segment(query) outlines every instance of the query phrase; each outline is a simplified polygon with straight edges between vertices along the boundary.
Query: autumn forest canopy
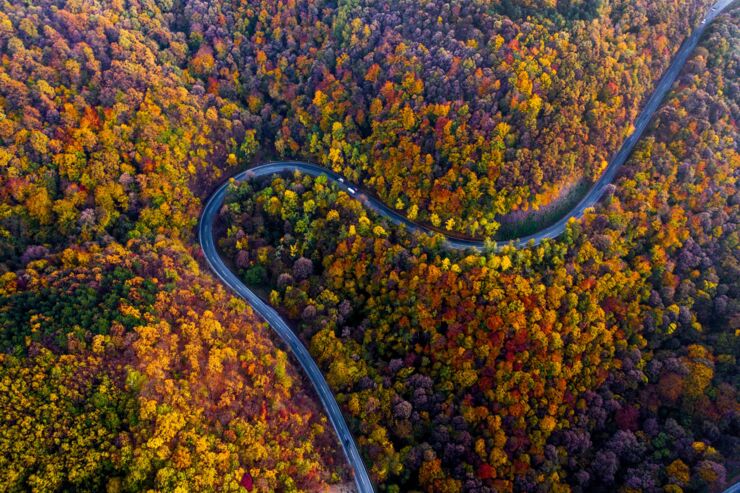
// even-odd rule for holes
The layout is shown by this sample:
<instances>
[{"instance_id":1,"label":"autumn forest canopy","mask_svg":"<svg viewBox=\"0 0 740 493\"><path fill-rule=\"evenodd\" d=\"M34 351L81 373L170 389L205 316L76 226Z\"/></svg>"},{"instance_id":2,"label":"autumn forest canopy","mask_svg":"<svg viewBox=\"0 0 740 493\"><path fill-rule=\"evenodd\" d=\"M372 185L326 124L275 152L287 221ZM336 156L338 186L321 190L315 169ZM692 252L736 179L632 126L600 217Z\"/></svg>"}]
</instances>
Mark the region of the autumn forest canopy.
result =
<instances>
[{"instance_id":1,"label":"autumn forest canopy","mask_svg":"<svg viewBox=\"0 0 740 493\"><path fill-rule=\"evenodd\" d=\"M712 5L708 0L334 0L39 0L0 0L0 492L35 491L329 491L352 484L352 469L311 383L287 348L252 308L210 273L195 232L203 205L214 188L236 172L268 160L301 159L337 172L406 217L439 232L478 238L506 238L543 228L584 194L631 131L636 117L679 47ZM737 128L740 112L739 10L728 9L707 30L631 156L599 204L558 237L524 249L450 250L441 234L415 234L377 214L326 177L286 173L231 183L214 230L218 251L233 272L287 320L319 366L351 430L377 492L719 492L740 478L740 414L737 361L740 354L740 251Z\"/></svg>"}]
</instances>

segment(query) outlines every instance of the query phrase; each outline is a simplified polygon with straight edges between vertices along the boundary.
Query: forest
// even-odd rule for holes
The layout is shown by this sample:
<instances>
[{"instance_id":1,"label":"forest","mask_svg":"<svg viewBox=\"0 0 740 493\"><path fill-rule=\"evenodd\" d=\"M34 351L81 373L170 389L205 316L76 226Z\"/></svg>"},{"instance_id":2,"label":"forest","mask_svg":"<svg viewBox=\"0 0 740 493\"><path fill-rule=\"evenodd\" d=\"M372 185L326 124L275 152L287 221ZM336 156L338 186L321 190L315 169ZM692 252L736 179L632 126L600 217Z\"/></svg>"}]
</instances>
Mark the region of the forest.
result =
<instances>
[{"instance_id":1,"label":"forest","mask_svg":"<svg viewBox=\"0 0 740 493\"><path fill-rule=\"evenodd\" d=\"M68 248L55 255L29 259L21 273L7 272L0 281L3 308L0 312L0 409L0 463L1 491L194 491L244 491L238 483L248 477L262 491L314 490L331 481L344 467L326 420L282 350L275 347L264 324L253 315L248 305L226 293L218 283L201 275L195 261L182 248L161 240L152 245L133 241L125 248L119 244Z\"/></svg>"},{"instance_id":2,"label":"forest","mask_svg":"<svg viewBox=\"0 0 740 493\"><path fill-rule=\"evenodd\" d=\"M256 154L270 157L305 156L373 189L383 200L412 218L465 234L491 236L506 213L534 210L557 200L562 192L596 176L628 131L640 105L682 39L705 11L708 1L620 0L609 5L591 2L558 2L558 8L542 8L536 3L441 2L399 2L391 12L385 2L340 1L174 2L66 2L63 9L50 0L32 3L8 0L0 13L2 124L3 153L0 161L17 172L4 175L4 229L23 240L30 234L39 243L114 233L119 240L166 231L186 236L197 216L198 199L222 170L250 160ZM2 245L18 255L18 245Z\"/></svg>"},{"instance_id":3,"label":"forest","mask_svg":"<svg viewBox=\"0 0 740 493\"><path fill-rule=\"evenodd\" d=\"M244 5L194 3L187 12L193 34L198 34L198 60L214 91L244 93L252 110L260 114L259 141L266 152L280 156L305 155L376 192L384 201L414 219L458 233L476 236L494 235L503 219L514 220L567 197L569 192L598 175L616 146L627 136L638 109L689 28L695 24L710 2L688 1L542 2L424 1L403 0L392 4L370 0L330 2L257 2ZM251 21L232 25L228 20L246 17Z\"/></svg>"},{"instance_id":4,"label":"forest","mask_svg":"<svg viewBox=\"0 0 740 493\"><path fill-rule=\"evenodd\" d=\"M570 200L600 174L683 39L708 8L709 0L439 0L384 2L373 0L164 0L0 0L0 410L0 491L327 491L352 479L340 447L310 384L264 322L208 272L194 233L203 202L215 186L239 170L268 159L299 158L321 164L362 185L411 219L449 233L480 237L500 236ZM559 238L530 249L459 253L444 248L441 236L415 236L389 224L319 177L285 176L234 185L220 215L219 247L235 271L293 323L334 390L379 492L621 491L719 491L738 474L737 332L740 328L737 189L738 25L736 12L713 25L641 144L601 205Z\"/></svg>"},{"instance_id":5,"label":"forest","mask_svg":"<svg viewBox=\"0 0 740 493\"><path fill-rule=\"evenodd\" d=\"M225 169L233 167L246 131L238 120L239 104L199 92L197 82L183 68L190 55L185 35L170 30L171 17L152 3L120 2L48 2L2 2L0 9L0 380L0 491L246 491L319 491L346 478L347 470L332 431L310 389L263 322L203 270L191 241L200 208L200 199Z\"/></svg>"},{"instance_id":6,"label":"forest","mask_svg":"<svg viewBox=\"0 0 740 493\"><path fill-rule=\"evenodd\" d=\"M738 211L736 129L738 113L738 55L726 41L737 35L737 22L720 23L689 63L679 86L661 110L650 135L640 146L603 204L580 223L572 222L564 238L531 249L456 253L443 248L441 236L413 236L366 211L361 202L327 183L327 179L296 175L234 184L221 213L223 250L246 282L264 290L264 296L293 321L321 365L353 425L376 478L389 491L615 491L716 491L728 480L727 461L736 460L739 441L736 385L738 345Z\"/></svg>"}]
</instances>

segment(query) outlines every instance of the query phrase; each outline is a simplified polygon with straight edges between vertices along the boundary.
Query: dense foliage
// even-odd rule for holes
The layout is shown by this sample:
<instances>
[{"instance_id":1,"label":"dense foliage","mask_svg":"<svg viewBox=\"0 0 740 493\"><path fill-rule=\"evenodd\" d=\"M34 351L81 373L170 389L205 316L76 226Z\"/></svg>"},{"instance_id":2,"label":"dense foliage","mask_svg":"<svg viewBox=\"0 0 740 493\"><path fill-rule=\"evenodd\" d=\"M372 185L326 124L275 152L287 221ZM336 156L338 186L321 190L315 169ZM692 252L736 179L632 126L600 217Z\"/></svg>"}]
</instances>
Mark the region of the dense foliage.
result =
<instances>
[{"instance_id":1,"label":"dense foliage","mask_svg":"<svg viewBox=\"0 0 740 493\"><path fill-rule=\"evenodd\" d=\"M563 239L517 251L452 253L441 247L440 237L412 237L366 211L362 204L318 178L289 176L235 185L222 211L224 234L220 244L246 281L263 288L271 303L295 321L352 422L376 479L388 491L568 491L676 491L721 488L738 452L737 374L740 270L737 227L740 202L737 187L738 54L729 41L738 37L737 21L724 20L691 59L676 90L658 114L652 133L640 146L603 205L571 225Z\"/></svg>"},{"instance_id":2,"label":"dense foliage","mask_svg":"<svg viewBox=\"0 0 740 493\"><path fill-rule=\"evenodd\" d=\"M249 483L258 491L316 490L345 479L346 470L325 417L282 350L276 349L261 321L202 272L183 244L190 240L200 206L198 198L225 169L254 154L238 102L207 94L186 69L191 55L186 36L176 28L168 1L161 8L151 2L4 2L0 3L0 380L0 491L208 491L243 490Z\"/></svg>"},{"instance_id":3,"label":"dense foliage","mask_svg":"<svg viewBox=\"0 0 740 493\"><path fill-rule=\"evenodd\" d=\"M281 156L308 156L377 192L385 202L411 216L440 227L476 235L488 235L495 231L498 215L538 207L577 192L579 182L595 177L627 133L638 109L689 28L695 24L709 2L643 1L492 2L476 0L447 2L443 0L386 2L369 0L267 2L187 2L182 22L189 25L189 43L199 51L188 67L216 94L247 100L264 151Z\"/></svg>"},{"instance_id":4,"label":"dense foliage","mask_svg":"<svg viewBox=\"0 0 740 493\"><path fill-rule=\"evenodd\" d=\"M385 2L367 1L153 2L44 2L5 2L0 14L0 97L0 164L11 171L2 175L2 232L43 243L78 234L89 238L106 231L124 237L188 228L194 221L197 204L188 183L204 188L219 170L259 151L275 156L307 155L373 188L387 202L412 217L454 230L480 235L495 232L500 214L536 208L577 192L579 181L593 178L629 130L641 102L707 1L548 2L551 8L510 2L397 2L391 11ZM2 254L19 253L17 245L2 244Z\"/></svg>"},{"instance_id":5,"label":"dense foliage","mask_svg":"<svg viewBox=\"0 0 740 493\"><path fill-rule=\"evenodd\" d=\"M70 2L62 8L50 1L38 2L4 2L0 14L0 214L0 261L16 261L29 245L59 245L72 240L95 240L111 235L122 242L129 238L151 238L162 232L173 238L189 238L200 206L196 195L220 174L220 169L237 163L237 155L248 158L253 151L239 148L246 134L238 103L204 93L187 71L188 47L184 33L169 30L170 15L148 2L143 6L133 2Z\"/></svg>"},{"instance_id":6,"label":"dense foliage","mask_svg":"<svg viewBox=\"0 0 740 493\"><path fill-rule=\"evenodd\" d=\"M679 43L707 6L708 0L517 1L225 0L84 0L0 1L0 491L316 491L349 478L333 435L304 382L251 310L199 269L192 239L202 196L229 171L261 157L310 157L366 185L390 205L413 218L450 231L489 236L503 219L515 224L530 211L566 202L603 168ZM336 390L379 486L386 491L595 490L716 489L732 474L738 445L736 380L738 312L737 54L731 50L738 24L726 21L689 63L684 79L609 199L559 240L530 250L455 254L441 248L440 238L413 237L366 213L361 204L319 180L291 176L236 188L224 210L224 247L239 272L294 321Z\"/></svg>"},{"instance_id":7,"label":"dense foliage","mask_svg":"<svg viewBox=\"0 0 740 493\"><path fill-rule=\"evenodd\" d=\"M154 488L160 491L243 491L238 482L249 473L260 491L317 489L342 468L334 460L334 439L324 416L307 394L284 352L274 347L263 324L256 320L247 304L226 294L215 282L197 277L198 269L185 253L164 242L152 247L132 243L127 250L115 243L105 248L66 249L57 256L29 262L21 272L4 274L1 283L0 342L4 351L0 356L0 491L141 491Z\"/></svg>"}]
</instances>

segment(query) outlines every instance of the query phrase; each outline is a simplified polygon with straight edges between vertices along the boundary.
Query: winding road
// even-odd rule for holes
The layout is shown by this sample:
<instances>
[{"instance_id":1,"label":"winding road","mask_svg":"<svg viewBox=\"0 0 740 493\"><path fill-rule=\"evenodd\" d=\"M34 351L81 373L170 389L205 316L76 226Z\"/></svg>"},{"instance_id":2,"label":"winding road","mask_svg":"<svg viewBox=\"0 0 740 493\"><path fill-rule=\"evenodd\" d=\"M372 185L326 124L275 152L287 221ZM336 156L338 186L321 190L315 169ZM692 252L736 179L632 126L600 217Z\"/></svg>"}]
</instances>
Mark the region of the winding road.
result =
<instances>
[{"instance_id":1,"label":"winding road","mask_svg":"<svg viewBox=\"0 0 740 493\"><path fill-rule=\"evenodd\" d=\"M228 190L229 181L219 187L209 199L202 213L198 228L201 247L211 269L221 281L249 303L253 308L277 333L292 351L313 384L332 424L348 461L354 472L354 481L359 493L373 493L373 486L357 445L351 434L343 415L323 375L307 349L281 316L243 283L226 265L220 256L215 245L213 227ZM601 176L584 197L570 212L557 222L531 235L494 245L497 249L506 244L522 247L556 237L563 233L571 218L580 219L587 209L595 205L601 198L634 148L660 103L664 98L708 25L735 0L720 0L712 6L703 21L683 43L636 120L634 132L626 139ZM365 205L397 225L403 225L410 231L422 233L431 232L426 228L408 219L358 187L349 183L337 173L317 165L298 161L286 161L262 164L235 175L233 179L239 181L286 172L297 171L314 176L325 175L341 189L353 196L362 200ZM481 249L486 245L484 240L468 240L446 237L447 247L454 249Z\"/></svg>"}]
</instances>

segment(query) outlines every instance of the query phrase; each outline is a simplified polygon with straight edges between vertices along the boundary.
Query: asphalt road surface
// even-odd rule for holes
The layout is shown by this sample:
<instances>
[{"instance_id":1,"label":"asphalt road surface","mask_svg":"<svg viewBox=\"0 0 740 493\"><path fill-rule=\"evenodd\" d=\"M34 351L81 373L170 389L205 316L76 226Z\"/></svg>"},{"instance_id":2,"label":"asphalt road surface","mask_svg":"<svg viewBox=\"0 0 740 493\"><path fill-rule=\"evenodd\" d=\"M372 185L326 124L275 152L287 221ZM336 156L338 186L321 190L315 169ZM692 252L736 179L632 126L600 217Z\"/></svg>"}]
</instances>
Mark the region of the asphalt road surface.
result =
<instances>
[{"instance_id":1,"label":"asphalt road surface","mask_svg":"<svg viewBox=\"0 0 740 493\"><path fill-rule=\"evenodd\" d=\"M333 426L349 463L353 470L355 485L360 493L370 493L374 490L365 465L340 409L322 373L306 348L281 316L245 285L238 278L225 264L219 255L214 242L213 226L229 188L228 182L220 186L209 199L203 211L199 224L199 239L206 259L216 276L237 294L251 304L253 308L277 333L290 348L313 384ZM580 219L587 209L594 206L601 198L634 148L660 103L664 98L705 30L712 20L731 4L734 0L720 0L712 7L700 24L683 43L667 71L663 74L654 91L635 122L633 133L626 139L601 176L580 202L559 221L531 235L505 242L518 248L539 243L545 239L557 237L564 232L567 224L572 219ZM375 211L397 225L404 225L408 230L421 233L430 232L427 228L411 221L357 186L349 183L335 172L314 164L296 161L283 161L263 164L242 172L233 177L237 181L287 172L297 171L314 176L324 175L341 189L362 201L365 206ZM482 249L485 245L484 240L465 240L447 237L447 247L455 249Z\"/></svg>"}]
</instances>

